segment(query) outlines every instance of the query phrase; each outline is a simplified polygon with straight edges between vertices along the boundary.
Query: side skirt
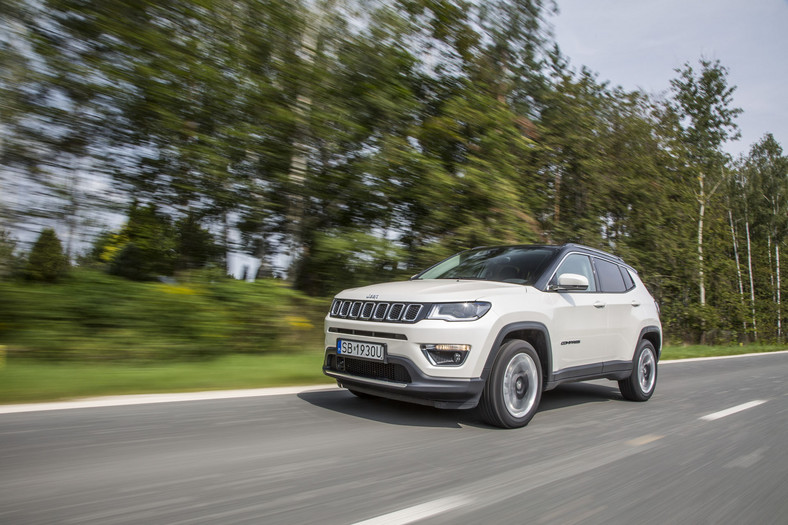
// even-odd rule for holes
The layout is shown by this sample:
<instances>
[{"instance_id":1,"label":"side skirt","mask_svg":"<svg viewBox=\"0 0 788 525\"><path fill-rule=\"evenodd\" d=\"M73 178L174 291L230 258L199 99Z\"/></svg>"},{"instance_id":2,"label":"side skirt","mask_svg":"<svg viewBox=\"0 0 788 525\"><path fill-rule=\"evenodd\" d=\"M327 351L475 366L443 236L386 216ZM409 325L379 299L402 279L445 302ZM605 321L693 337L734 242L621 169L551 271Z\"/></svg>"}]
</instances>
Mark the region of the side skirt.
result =
<instances>
[{"instance_id":1,"label":"side skirt","mask_svg":"<svg viewBox=\"0 0 788 525\"><path fill-rule=\"evenodd\" d=\"M563 383L584 381L598 379L607 379L617 381L625 379L631 375L633 367L632 361L609 361L611 362L598 363L590 365L586 365L564 369L554 373L544 385L544 390L550 390Z\"/></svg>"}]
</instances>

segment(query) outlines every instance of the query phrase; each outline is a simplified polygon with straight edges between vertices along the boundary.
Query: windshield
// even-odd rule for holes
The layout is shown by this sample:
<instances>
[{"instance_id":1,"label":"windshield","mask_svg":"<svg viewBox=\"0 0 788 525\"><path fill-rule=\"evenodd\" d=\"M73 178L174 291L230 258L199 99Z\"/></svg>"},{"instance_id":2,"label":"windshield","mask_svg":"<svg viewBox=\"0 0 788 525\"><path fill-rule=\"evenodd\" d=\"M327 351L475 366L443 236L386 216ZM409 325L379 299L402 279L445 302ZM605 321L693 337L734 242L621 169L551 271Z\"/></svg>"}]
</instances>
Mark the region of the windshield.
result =
<instances>
[{"instance_id":1,"label":"windshield","mask_svg":"<svg viewBox=\"0 0 788 525\"><path fill-rule=\"evenodd\" d=\"M459 253L445 260L417 275L414 279L468 279L497 281L524 284L533 284L545 269L556 252L557 248L540 246L506 246L502 247L479 248Z\"/></svg>"}]
</instances>

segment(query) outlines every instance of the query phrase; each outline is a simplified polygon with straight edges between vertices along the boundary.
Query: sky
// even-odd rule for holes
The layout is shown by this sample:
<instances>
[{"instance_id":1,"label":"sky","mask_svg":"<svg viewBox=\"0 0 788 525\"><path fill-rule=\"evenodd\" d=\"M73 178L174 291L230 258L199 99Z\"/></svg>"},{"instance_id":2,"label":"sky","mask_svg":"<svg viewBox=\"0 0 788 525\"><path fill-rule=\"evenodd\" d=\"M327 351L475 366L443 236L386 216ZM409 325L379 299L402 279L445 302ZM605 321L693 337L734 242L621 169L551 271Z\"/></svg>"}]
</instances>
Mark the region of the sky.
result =
<instances>
[{"instance_id":1,"label":"sky","mask_svg":"<svg viewBox=\"0 0 788 525\"><path fill-rule=\"evenodd\" d=\"M550 18L557 43L576 69L584 65L598 74L598 79L631 90L639 89L652 94L667 94L670 88L670 80L677 77L675 70L688 62L697 67L700 57L719 61L728 71L728 84L737 88L733 94L733 105L744 110L737 120L742 135L738 141L726 144L725 149L733 155L744 154L769 131L787 154L788 150L788 0L557 0L559 14Z\"/></svg>"}]
</instances>

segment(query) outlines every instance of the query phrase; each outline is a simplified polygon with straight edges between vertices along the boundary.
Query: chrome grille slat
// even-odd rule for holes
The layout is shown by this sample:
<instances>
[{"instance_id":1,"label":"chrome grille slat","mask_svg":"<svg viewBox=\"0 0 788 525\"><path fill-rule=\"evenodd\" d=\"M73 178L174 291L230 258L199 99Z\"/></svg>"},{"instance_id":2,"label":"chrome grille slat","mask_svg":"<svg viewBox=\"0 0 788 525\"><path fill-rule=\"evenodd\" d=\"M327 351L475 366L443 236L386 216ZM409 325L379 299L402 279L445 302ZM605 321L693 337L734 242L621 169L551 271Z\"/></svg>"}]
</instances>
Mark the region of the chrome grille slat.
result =
<instances>
[{"instance_id":1,"label":"chrome grille slat","mask_svg":"<svg viewBox=\"0 0 788 525\"><path fill-rule=\"evenodd\" d=\"M344 301L341 306L339 316L342 317L347 317L350 311L351 305L352 307L352 302L350 301Z\"/></svg>"},{"instance_id":2,"label":"chrome grille slat","mask_svg":"<svg viewBox=\"0 0 788 525\"><path fill-rule=\"evenodd\" d=\"M422 304L409 304L406 308L402 317L402 320L406 322L411 322L416 320L422 308Z\"/></svg>"},{"instance_id":3,"label":"chrome grille slat","mask_svg":"<svg viewBox=\"0 0 788 525\"><path fill-rule=\"evenodd\" d=\"M353 302L352 307L351 305L350 316L352 318L357 318L359 315L361 311L362 307L362 303L357 301L358 302Z\"/></svg>"},{"instance_id":4,"label":"chrome grille slat","mask_svg":"<svg viewBox=\"0 0 788 525\"><path fill-rule=\"evenodd\" d=\"M405 306L403 303L393 303L391 307L387 316L387 319L391 321L398 321L400 318Z\"/></svg>"},{"instance_id":5,"label":"chrome grille slat","mask_svg":"<svg viewBox=\"0 0 788 525\"><path fill-rule=\"evenodd\" d=\"M375 307L375 303L368 302L364 304L360 318L365 320L371 318L373 312Z\"/></svg>"},{"instance_id":6,"label":"chrome grille slat","mask_svg":"<svg viewBox=\"0 0 788 525\"><path fill-rule=\"evenodd\" d=\"M341 309L342 301L338 299L335 299L332 304L331 311L331 316L335 316L335 317L339 315Z\"/></svg>"},{"instance_id":7,"label":"chrome grille slat","mask_svg":"<svg viewBox=\"0 0 788 525\"><path fill-rule=\"evenodd\" d=\"M373 316L373 320L384 320L389 307L389 303L378 303L374 311Z\"/></svg>"}]
</instances>

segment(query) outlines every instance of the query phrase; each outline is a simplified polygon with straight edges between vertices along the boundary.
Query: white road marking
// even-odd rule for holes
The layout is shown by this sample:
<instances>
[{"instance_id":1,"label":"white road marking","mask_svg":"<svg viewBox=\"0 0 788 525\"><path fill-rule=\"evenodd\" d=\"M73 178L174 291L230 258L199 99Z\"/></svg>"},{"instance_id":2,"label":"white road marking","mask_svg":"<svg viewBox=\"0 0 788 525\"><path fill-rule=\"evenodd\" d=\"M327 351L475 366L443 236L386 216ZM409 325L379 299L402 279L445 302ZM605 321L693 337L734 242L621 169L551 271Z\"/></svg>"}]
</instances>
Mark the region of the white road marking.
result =
<instances>
[{"instance_id":1,"label":"white road marking","mask_svg":"<svg viewBox=\"0 0 788 525\"><path fill-rule=\"evenodd\" d=\"M628 443L632 446L621 446L625 443L620 441L609 442L552 458L508 470L454 489L451 493L445 492L436 496L445 496L428 503L419 505L357 523L353 525L372 525L407 524L436 514L449 512L457 508L473 504L476 509L495 505L499 502L522 495L530 491L565 479L569 479L609 464L641 453L645 448L653 447L654 439L649 439L644 442Z\"/></svg>"},{"instance_id":2,"label":"white road marking","mask_svg":"<svg viewBox=\"0 0 788 525\"><path fill-rule=\"evenodd\" d=\"M725 468L749 468L758 463L762 459L763 459L768 451L768 448L762 447L746 455L737 458L725 465Z\"/></svg>"},{"instance_id":3,"label":"white road marking","mask_svg":"<svg viewBox=\"0 0 788 525\"><path fill-rule=\"evenodd\" d=\"M356 523L353 525L405 525L470 504L472 501L469 497L456 496L439 499L429 502L404 509Z\"/></svg>"},{"instance_id":4,"label":"white road marking","mask_svg":"<svg viewBox=\"0 0 788 525\"><path fill-rule=\"evenodd\" d=\"M327 390L336 390L337 386L329 385L269 388L178 393L125 395L90 398L72 401L52 402L8 405L0 405L0 414L88 408L125 406L145 404L225 399L255 397L263 397L281 395L291 395L314 391Z\"/></svg>"},{"instance_id":5,"label":"white road marking","mask_svg":"<svg viewBox=\"0 0 788 525\"><path fill-rule=\"evenodd\" d=\"M720 411L703 416L699 419L706 421L712 421L746 410L762 404L767 402L767 400L755 400L750 402L739 405Z\"/></svg>"},{"instance_id":6,"label":"white road marking","mask_svg":"<svg viewBox=\"0 0 788 525\"><path fill-rule=\"evenodd\" d=\"M630 446L642 446L651 443L660 439L666 437L662 435L646 435L627 441L626 444Z\"/></svg>"}]
</instances>

